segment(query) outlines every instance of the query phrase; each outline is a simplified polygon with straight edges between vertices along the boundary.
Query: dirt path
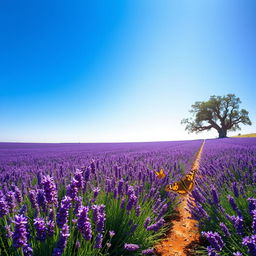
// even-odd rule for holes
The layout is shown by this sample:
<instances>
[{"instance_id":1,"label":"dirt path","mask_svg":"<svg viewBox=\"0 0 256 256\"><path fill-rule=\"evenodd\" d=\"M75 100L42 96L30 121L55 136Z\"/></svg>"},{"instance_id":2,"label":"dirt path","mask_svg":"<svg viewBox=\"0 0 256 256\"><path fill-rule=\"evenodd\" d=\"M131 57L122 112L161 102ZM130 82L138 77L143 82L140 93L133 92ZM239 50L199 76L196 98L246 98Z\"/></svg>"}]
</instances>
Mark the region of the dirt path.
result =
<instances>
[{"instance_id":1,"label":"dirt path","mask_svg":"<svg viewBox=\"0 0 256 256\"><path fill-rule=\"evenodd\" d=\"M166 239L156 246L155 248L158 254L162 256L184 256L188 255L188 249L189 245L198 241L199 239L199 232L197 226L197 221L190 219L191 215L186 209L187 207L188 195L186 195L181 197L181 202L177 210L177 218L172 221L172 228L169 234L168 233ZM198 170L200 161L201 155L205 141L204 141L201 146L197 153L196 158L192 166L192 170Z\"/></svg>"}]
</instances>

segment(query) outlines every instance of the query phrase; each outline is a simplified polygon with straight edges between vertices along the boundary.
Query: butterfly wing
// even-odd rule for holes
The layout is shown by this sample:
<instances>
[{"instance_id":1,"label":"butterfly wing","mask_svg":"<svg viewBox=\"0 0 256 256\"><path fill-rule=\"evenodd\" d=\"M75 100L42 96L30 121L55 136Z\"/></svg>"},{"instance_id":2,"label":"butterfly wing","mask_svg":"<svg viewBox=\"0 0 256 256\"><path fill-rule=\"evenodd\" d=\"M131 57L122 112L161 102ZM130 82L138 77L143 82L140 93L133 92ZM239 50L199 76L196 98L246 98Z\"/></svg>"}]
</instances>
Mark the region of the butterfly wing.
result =
<instances>
[{"instance_id":1,"label":"butterfly wing","mask_svg":"<svg viewBox=\"0 0 256 256\"><path fill-rule=\"evenodd\" d=\"M168 192L172 191L177 193L180 194L184 195L185 194L188 192L185 187L182 181L177 181L179 182L174 182L173 184L169 185L166 186L165 190Z\"/></svg>"},{"instance_id":2,"label":"butterfly wing","mask_svg":"<svg viewBox=\"0 0 256 256\"><path fill-rule=\"evenodd\" d=\"M164 177L166 176L163 169L161 168L159 172L157 171L154 173L156 174L158 179L166 178Z\"/></svg>"},{"instance_id":3,"label":"butterfly wing","mask_svg":"<svg viewBox=\"0 0 256 256\"><path fill-rule=\"evenodd\" d=\"M174 184L168 185L166 186L165 190L168 192L172 191L182 195L186 194L191 191L192 191L194 185L195 173L192 171L191 171L183 178L180 181L176 182L172 183Z\"/></svg>"}]
</instances>

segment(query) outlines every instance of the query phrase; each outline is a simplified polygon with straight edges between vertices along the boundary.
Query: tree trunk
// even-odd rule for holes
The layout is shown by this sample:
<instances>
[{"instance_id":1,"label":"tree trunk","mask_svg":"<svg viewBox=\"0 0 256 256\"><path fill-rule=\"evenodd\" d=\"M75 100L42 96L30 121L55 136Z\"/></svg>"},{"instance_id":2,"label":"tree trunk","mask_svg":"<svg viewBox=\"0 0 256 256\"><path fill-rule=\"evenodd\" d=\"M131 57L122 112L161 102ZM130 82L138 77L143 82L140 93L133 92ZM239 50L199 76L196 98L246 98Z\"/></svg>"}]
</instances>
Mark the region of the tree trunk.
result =
<instances>
[{"instance_id":1,"label":"tree trunk","mask_svg":"<svg viewBox=\"0 0 256 256\"><path fill-rule=\"evenodd\" d=\"M226 138L227 136L227 129L226 128L222 128L218 131L219 134L219 138Z\"/></svg>"}]
</instances>

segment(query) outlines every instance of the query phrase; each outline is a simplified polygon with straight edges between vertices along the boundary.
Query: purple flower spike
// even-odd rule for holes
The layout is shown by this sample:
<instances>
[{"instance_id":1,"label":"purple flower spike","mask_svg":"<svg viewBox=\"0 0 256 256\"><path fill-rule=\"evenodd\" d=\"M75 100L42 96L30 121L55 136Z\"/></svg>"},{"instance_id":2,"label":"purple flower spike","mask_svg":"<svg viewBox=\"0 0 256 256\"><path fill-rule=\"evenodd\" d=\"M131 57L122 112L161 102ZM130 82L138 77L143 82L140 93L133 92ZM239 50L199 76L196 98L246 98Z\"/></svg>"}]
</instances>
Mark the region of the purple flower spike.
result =
<instances>
[{"instance_id":1,"label":"purple flower spike","mask_svg":"<svg viewBox=\"0 0 256 256\"><path fill-rule=\"evenodd\" d=\"M8 206L6 202L3 197L0 199L0 218L8 214L9 212Z\"/></svg>"},{"instance_id":2,"label":"purple flower spike","mask_svg":"<svg viewBox=\"0 0 256 256\"><path fill-rule=\"evenodd\" d=\"M103 235L99 233L98 233L96 237L94 248L100 249L101 247L102 249Z\"/></svg>"},{"instance_id":3,"label":"purple flower spike","mask_svg":"<svg viewBox=\"0 0 256 256\"><path fill-rule=\"evenodd\" d=\"M22 215L16 215L13 222L15 225L15 230L12 236L13 242L13 244L15 248L24 247L27 245L28 240L28 236L29 234L27 230L27 226L28 220L27 222L27 217L26 217Z\"/></svg>"},{"instance_id":4,"label":"purple flower spike","mask_svg":"<svg viewBox=\"0 0 256 256\"><path fill-rule=\"evenodd\" d=\"M139 217L141 213L141 207L138 205L136 208L136 216Z\"/></svg>"},{"instance_id":5,"label":"purple flower spike","mask_svg":"<svg viewBox=\"0 0 256 256\"><path fill-rule=\"evenodd\" d=\"M135 244L127 244L127 242L124 246L125 249L129 251L135 251L139 249L140 248L139 245Z\"/></svg>"},{"instance_id":6,"label":"purple flower spike","mask_svg":"<svg viewBox=\"0 0 256 256\"><path fill-rule=\"evenodd\" d=\"M249 210L250 214L253 210L256 210L256 199L254 198L249 198L247 199L248 201L249 206Z\"/></svg>"},{"instance_id":7,"label":"purple flower spike","mask_svg":"<svg viewBox=\"0 0 256 256\"><path fill-rule=\"evenodd\" d=\"M252 256L256 255L256 235L252 235L251 237L248 236L243 238L242 244L247 246L248 248L249 255L254 255Z\"/></svg>"},{"instance_id":8,"label":"purple flower spike","mask_svg":"<svg viewBox=\"0 0 256 256\"><path fill-rule=\"evenodd\" d=\"M215 249L210 246L207 247L208 256L219 256L219 255L216 251Z\"/></svg>"},{"instance_id":9,"label":"purple flower spike","mask_svg":"<svg viewBox=\"0 0 256 256\"><path fill-rule=\"evenodd\" d=\"M22 201L22 194L20 190L17 186L13 185L12 188L13 192L14 190L15 196L15 197L18 203L21 203Z\"/></svg>"},{"instance_id":10,"label":"purple flower spike","mask_svg":"<svg viewBox=\"0 0 256 256\"><path fill-rule=\"evenodd\" d=\"M80 207L77 223L78 230L81 232L85 240L91 240L92 236L92 230L90 220L88 216L89 211L89 207L84 206Z\"/></svg>"},{"instance_id":11,"label":"purple flower spike","mask_svg":"<svg viewBox=\"0 0 256 256\"><path fill-rule=\"evenodd\" d=\"M70 237L69 230L69 226L66 224L65 223L61 231L59 240L58 241L57 246L58 247L54 248L53 256L57 256L62 255L65 249L67 242L69 235Z\"/></svg>"},{"instance_id":12,"label":"purple flower spike","mask_svg":"<svg viewBox=\"0 0 256 256\"><path fill-rule=\"evenodd\" d=\"M119 196L123 195L124 184L124 180L122 178L120 181L119 179L118 186L118 190L117 190L119 195L121 195Z\"/></svg>"},{"instance_id":13,"label":"purple flower spike","mask_svg":"<svg viewBox=\"0 0 256 256\"><path fill-rule=\"evenodd\" d=\"M227 227L224 223L220 223L220 226L222 230L226 237L230 237L231 235Z\"/></svg>"},{"instance_id":14,"label":"purple flower spike","mask_svg":"<svg viewBox=\"0 0 256 256\"><path fill-rule=\"evenodd\" d=\"M44 190L46 200L48 204L57 204L57 191L56 186L54 182L53 178L48 175L43 177L42 183Z\"/></svg>"},{"instance_id":15,"label":"purple flower spike","mask_svg":"<svg viewBox=\"0 0 256 256\"><path fill-rule=\"evenodd\" d=\"M233 197L229 195L228 194L228 199L229 203L234 211L240 216L242 216L241 212L238 208Z\"/></svg>"},{"instance_id":16,"label":"purple flower spike","mask_svg":"<svg viewBox=\"0 0 256 256\"><path fill-rule=\"evenodd\" d=\"M5 197L9 210L9 211L11 214L16 206L15 199L16 201L15 197L15 193L13 191L9 191L6 195L6 197Z\"/></svg>"},{"instance_id":17,"label":"purple flower spike","mask_svg":"<svg viewBox=\"0 0 256 256\"><path fill-rule=\"evenodd\" d=\"M129 194L129 197L128 202L126 208L128 212L132 210L130 209L134 208L132 207L136 205L138 199L137 198L135 194L136 193L131 193L133 194Z\"/></svg>"},{"instance_id":18,"label":"purple flower spike","mask_svg":"<svg viewBox=\"0 0 256 256\"><path fill-rule=\"evenodd\" d=\"M236 216L231 216L230 218L236 230L238 235L244 235L244 231L243 222L244 222L242 217Z\"/></svg>"},{"instance_id":19,"label":"purple flower spike","mask_svg":"<svg viewBox=\"0 0 256 256\"><path fill-rule=\"evenodd\" d=\"M143 256L144 255L150 255L154 254L154 249L150 248L145 250L144 250L141 252Z\"/></svg>"},{"instance_id":20,"label":"purple flower spike","mask_svg":"<svg viewBox=\"0 0 256 256\"><path fill-rule=\"evenodd\" d=\"M102 233L104 228L104 224L106 219L105 216L105 205L93 205L92 208L94 212L93 211L94 220L96 224L97 228L97 232Z\"/></svg>"},{"instance_id":21,"label":"purple flower spike","mask_svg":"<svg viewBox=\"0 0 256 256\"><path fill-rule=\"evenodd\" d=\"M151 218L149 217L147 217L144 223L144 226L146 229L151 221Z\"/></svg>"},{"instance_id":22,"label":"purple flower spike","mask_svg":"<svg viewBox=\"0 0 256 256\"><path fill-rule=\"evenodd\" d=\"M78 189L83 189L84 187L84 181L83 174L82 170L77 169L75 173L74 178L76 181L76 185Z\"/></svg>"},{"instance_id":23,"label":"purple flower spike","mask_svg":"<svg viewBox=\"0 0 256 256\"><path fill-rule=\"evenodd\" d=\"M253 216L252 220L253 218L252 225L252 230L253 234L255 234L256 236L256 210L254 210L250 213L252 213L252 218Z\"/></svg>"},{"instance_id":24,"label":"purple flower spike","mask_svg":"<svg viewBox=\"0 0 256 256\"><path fill-rule=\"evenodd\" d=\"M155 231L155 232L159 230L163 225L165 222L163 218L161 218L161 219L156 222L156 223L149 226L148 225L146 229L149 231Z\"/></svg>"},{"instance_id":25,"label":"purple flower spike","mask_svg":"<svg viewBox=\"0 0 256 256\"><path fill-rule=\"evenodd\" d=\"M202 232L202 236L206 237L209 242L210 243L212 248L216 249L217 252L221 251L224 246L224 243L221 237L217 232L213 232L209 231L210 232Z\"/></svg>"},{"instance_id":26,"label":"purple flower spike","mask_svg":"<svg viewBox=\"0 0 256 256\"><path fill-rule=\"evenodd\" d=\"M69 209L71 205L71 198L67 196L65 196L64 199L62 199L60 208L59 209L57 215L56 221L59 228L62 228L65 223L67 223L68 219L68 215Z\"/></svg>"},{"instance_id":27,"label":"purple flower spike","mask_svg":"<svg viewBox=\"0 0 256 256\"><path fill-rule=\"evenodd\" d=\"M220 203L217 191L215 187L213 185L211 188L211 192L213 200L213 202L217 205Z\"/></svg>"},{"instance_id":28,"label":"purple flower spike","mask_svg":"<svg viewBox=\"0 0 256 256\"><path fill-rule=\"evenodd\" d=\"M23 247L23 250L24 256L33 256L33 250L31 246L29 245L25 245L27 246Z\"/></svg>"},{"instance_id":29,"label":"purple flower spike","mask_svg":"<svg viewBox=\"0 0 256 256\"><path fill-rule=\"evenodd\" d=\"M43 218L36 218L35 220L34 218L34 223L37 235L37 239L41 241L44 241L46 238L46 227L45 222Z\"/></svg>"},{"instance_id":30,"label":"purple flower spike","mask_svg":"<svg viewBox=\"0 0 256 256\"><path fill-rule=\"evenodd\" d=\"M36 191L34 190L30 190L29 193L29 198L32 206L35 210L36 214L36 216L38 216L40 211L39 206L36 199Z\"/></svg>"},{"instance_id":31,"label":"purple flower spike","mask_svg":"<svg viewBox=\"0 0 256 256\"><path fill-rule=\"evenodd\" d=\"M73 179L71 183L71 185L70 183L67 187L67 193L66 191L67 196L68 196L74 200L77 196L78 190L78 188L76 184L76 181Z\"/></svg>"},{"instance_id":32,"label":"purple flower spike","mask_svg":"<svg viewBox=\"0 0 256 256\"><path fill-rule=\"evenodd\" d=\"M51 236L49 237L53 236L54 232L55 223L54 222L54 213L52 209L50 209L47 223L47 230L48 236Z\"/></svg>"},{"instance_id":33,"label":"purple flower spike","mask_svg":"<svg viewBox=\"0 0 256 256\"><path fill-rule=\"evenodd\" d=\"M236 181L235 183L234 181L232 184L232 187L235 197L239 197L239 191L237 185Z\"/></svg>"},{"instance_id":34,"label":"purple flower spike","mask_svg":"<svg viewBox=\"0 0 256 256\"><path fill-rule=\"evenodd\" d=\"M47 209L46 202L47 204L45 196L44 191L43 189L38 189L37 192L37 201L38 205L42 208L45 213L46 211L46 207Z\"/></svg>"}]
</instances>

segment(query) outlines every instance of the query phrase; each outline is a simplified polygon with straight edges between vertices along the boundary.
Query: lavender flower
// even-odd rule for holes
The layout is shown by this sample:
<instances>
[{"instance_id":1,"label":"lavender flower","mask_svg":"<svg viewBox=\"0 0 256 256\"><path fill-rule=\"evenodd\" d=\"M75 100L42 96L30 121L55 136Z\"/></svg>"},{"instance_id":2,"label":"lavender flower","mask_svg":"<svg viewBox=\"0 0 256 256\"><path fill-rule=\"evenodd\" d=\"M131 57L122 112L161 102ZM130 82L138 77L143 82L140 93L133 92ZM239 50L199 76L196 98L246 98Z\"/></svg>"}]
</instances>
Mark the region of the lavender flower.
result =
<instances>
[{"instance_id":1,"label":"lavender flower","mask_svg":"<svg viewBox=\"0 0 256 256\"><path fill-rule=\"evenodd\" d=\"M0 199L0 218L8 214L9 212L8 206L6 202L3 197Z\"/></svg>"},{"instance_id":2,"label":"lavender flower","mask_svg":"<svg viewBox=\"0 0 256 256\"><path fill-rule=\"evenodd\" d=\"M44 191L43 189L38 189L37 192L37 201L38 205L42 208L45 213L46 211L46 207L47 209L46 202L47 204L45 196Z\"/></svg>"},{"instance_id":3,"label":"lavender flower","mask_svg":"<svg viewBox=\"0 0 256 256\"><path fill-rule=\"evenodd\" d=\"M140 248L139 245L135 244L129 244L125 243L124 248L125 249L129 251L135 251L139 249Z\"/></svg>"},{"instance_id":4,"label":"lavender flower","mask_svg":"<svg viewBox=\"0 0 256 256\"><path fill-rule=\"evenodd\" d=\"M237 251L238 252L233 253L233 256L243 256L241 252Z\"/></svg>"},{"instance_id":5,"label":"lavender flower","mask_svg":"<svg viewBox=\"0 0 256 256\"><path fill-rule=\"evenodd\" d=\"M26 217L22 215L15 215L13 223L15 224L15 228L14 232L12 236L13 242L13 244L15 248L24 247L27 245L28 240L28 236L29 234L27 228L27 217Z\"/></svg>"},{"instance_id":6,"label":"lavender flower","mask_svg":"<svg viewBox=\"0 0 256 256\"><path fill-rule=\"evenodd\" d=\"M27 210L27 206L25 203L20 209L18 213L21 215L25 215L25 214Z\"/></svg>"},{"instance_id":7,"label":"lavender flower","mask_svg":"<svg viewBox=\"0 0 256 256\"><path fill-rule=\"evenodd\" d=\"M139 217L141 213L141 207L138 205L136 208L136 216Z\"/></svg>"},{"instance_id":8,"label":"lavender flower","mask_svg":"<svg viewBox=\"0 0 256 256\"><path fill-rule=\"evenodd\" d=\"M29 245L25 245L27 246L23 247L23 250L24 256L33 256L33 250L31 246L32 245L27 244Z\"/></svg>"},{"instance_id":9,"label":"lavender flower","mask_svg":"<svg viewBox=\"0 0 256 256\"><path fill-rule=\"evenodd\" d=\"M32 206L35 210L36 214L36 216L38 216L40 211L39 206L36 199L36 191L34 190L30 190L29 193L29 198Z\"/></svg>"},{"instance_id":10,"label":"lavender flower","mask_svg":"<svg viewBox=\"0 0 256 256\"><path fill-rule=\"evenodd\" d=\"M12 233L10 225L6 225L5 228L6 232L6 236L9 238L11 238L13 235L13 231Z\"/></svg>"},{"instance_id":11,"label":"lavender flower","mask_svg":"<svg viewBox=\"0 0 256 256\"><path fill-rule=\"evenodd\" d=\"M237 183L235 182L233 182L232 185L233 192L235 196L235 197L239 197L239 191L237 185Z\"/></svg>"},{"instance_id":12,"label":"lavender flower","mask_svg":"<svg viewBox=\"0 0 256 256\"><path fill-rule=\"evenodd\" d=\"M88 216L89 210L89 208L85 206L82 206L79 211L79 213L77 223L78 230L81 232L85 240L91 240L92 236L92 230L90 220Z\"/></svg>"},{"instance_id":13,"label":"lavender flower","mask_svg":"<svg viewBox=\"0 0 256 256\"><path fill-rule=\"evenodd\" d=\"M109 232L110 239L111 238L114 236L115 236L115 231L111 230Z\"/></svg>"},{"instance_id":14,"label":"lavender flower","mask_svg":"<svg viewBox=\"0 0 256 256\"><path fill-rule=\"evenodd\" d=\"M93 195L95 199L97 197L100 191L100 188L99 187L94 187L96 188L93 188L94 195Z\"/></svg>"},{"instance_id":15,"label":"lavender flower","mask_svg":"<svg viewBox=\"0 0 256 256\"><path fill-rule=\"evenodd\" d=\"M254 198L249 198L247 199L248 201L249 206L249 210L250 214L253 210L256 210L256 199Z\"/></svg>"},{"instance_id":16,"label":"lavender flower","mask_svg":"<svg viewBox=\"0 0 256 256\"><path fill-rule=\"evenodd\" d=\"M244 234L244 230L243 223L244 222L242 217L236 216L231 216L230 218L236 230L238 235L242 235Z\"/></svg>"},{"instance_id":17,"label":"lavender flower","mask_svg":"<svg viewBox=\"0 0 256 256\"><path fill-rule=\"evenodd\" d=\"M50 209L49 214L48 220L47 223L47 230L48 236L51 236L49 237L53 236L54 232L54 225L55 227L54 218L54 213L52 209Z\"/></svg>"},{"instance_id":18,"label":"lavender flower","mask_svg":"<svg viewBox=\"0 0 256 256\"><path fill-rule=\"evenodd\" d=\"M205 202L205 199L197 188L195 188L191 193L194 198L196 201L196 202L203 203Z\"/></svg>"},{"instance_id":19,"label":"lavender flower","mask_svg":"<svg viewBox=\"0 0 256 256\"><path fill-rule=\"evenodd\" d=\"M46 238L46 230L47 232L45 222L43 218L36 218L35 220L34 218L34 223L37 235L37 239L41 241L44 241Z\"/></svg>"},{"instance_id":20,"label":"lavender flower","mask_svg":"<svg viewBox=\"0 0 256 256\"><path fill-rule=\"evenodd\" d=\"M207 247L208 256L219 256L219 254L217 254L216 250L210 246Z\"/></svg>"},{"instance_id":21,"label":"lavender flower","mask_svg":"<svg viewBox=\"0 0 256 256\"><path fill-rule=\"evenodd\" d=\"M68 219L68 212L71 205L71 198L67 196L66 196L62 199L60 207L57 214L56 221L59 228L62 228L65 223L67 223Z\"/></svg>"},{"instance_id":22,"label":"lavender flower","mask_svg":"<svg viewBox=\"0 0 256 256\"><path fill-rule=\"evenodd\" d=\"M42 184L44 189L45 197L48 204L57 204L57 191L56 186L54 182L53 178L48 175L47 176L43 176Z\"/></svg>"},{"instance_id":23,"label":"lavender flower","mask_svg":"<svg viewBox=\"0 0 256 256\"><path fill-rule=\"evenodd\" d=\"M155 231L155 232L159 230L163 225L165 222L163 218L161 218L161 219L156 222L156 223L149 226L148 225L146 229L149 231Z\"/></svg>"},{"instance_id":24,"label":"lavender flower","mask_svg":"<svg viewBox=\"0 0 256 256\"><path fill-rule=\"evenodd\" d=\"M213 186L211 186L211 195L212 193L213 202L217 205L220 203L217 191L215 187Z\"/></svg>"},{"instance_id":25,"label":"lavender flower","mask_svg":"<svg viewBox=\"0 0 256 256\"><path fill-rule=\"evenodd\" d=\"M148 249L146 249L141 252L143 256L144 255L150 255L154 254L154 249L150 248Z\"/></svg>"},{"instance_id":26,"label":"lavender flower","mask_svg":"<svg viewBox=\"0 0 256 256\"><path fill-rule=\"evenodd\" d=\"M136 205L137 201L137 198L135 194L130 194L129 197L128 202L126 208L128 212L131 211L132 207Z\"/></svg>"},{"instance_id":27,"label":"lavender flower","mask_svg":"<svg viewBox=\"0 0 256 256\"><path fill-rule=\"evenodd\" d=\"M15 199L16 201L15 197L15 193L13 191L9 191L6 195L5 199L7 203L8 208L10 213L12 213L14 209L16 206Z\"/></svg>"},{"instance_id":28,"label":"lavender flower","mask_svg":"<svg viewBox=\"0 0 256 256\"><path fill-rule=\"evenodd\" d=\"M123 195L123 192L124 180L122 179L120 179L118 183L118 190L117 190L119 195L121 195L119 196Z\"/></svg>"},{"instance_id":29,"label":"lavender flower","mask_svg":"<svg viewBox=\"0 0 256 256\"><path fill-rule=\"evenodd\" d=\"M79 212L79 210L82 205L82 197L79 196L75 198L75 206L74 213L77 215Z\"/></svg>"},{"instance_id":30,"label":"lavender flower","mask_svg":"<svg viewBox=\"0 0 256 256\"><path fill-rule=\"evenodd\" d=\"M125 203L125 199L123 198L120 205L120 208L124 209Z\"/></svg>"},{"instance_id":31,"label":"lavender flower","mask_svg":"<svg viewBox=\"0 0 256 256\"><path fill-rule=\"evenodd\" d=\"M18 203L21 203L22 201L22 194L20 190L17 186L13 185L12 184L12 189L15 194L15 197Z\"/></svg>"},{"instance_id":32,"label":"lavender flower","mask_svg":"<svg viewBox=\"0 0 256 256\"><path fill-rule=\"evenodd\" d=\"M144 226L146 229L151 221L151 218L149 217L147 217L144 223Z\"/></svg>"},{"instance_id":33,"label":"lavender flower","mask_svg":"<svg viewBox=\"0 0 256 256\"><path fill-rule=\"evenodd\" d=\"M251 237L248 236L243 238L242 244L247 246L249 254L253 256L256 255L256 235L252 235Z\"/></svg>"},{"instance_id":34,"label":"lavender flower","mask_svg":"<svg viewBox=\"0 0 256 256\"><path fill-rule=\"evenodd\" d=\"M230 237L231 235L227 227L224 223L220 223L220 226L222 230L226 237Z\"/></svg>"},{"instance_id":35,"label":"lavender flower","mask_svg":"<svg viewBox=\"0 0 256 256\"><path fill-rule=\"evenodd\" d=\"M240 216L242 216L241 212L238 208L235 202L233 197L229 195L228 194L228 199L229 203L234 211Z\"/></svg>"},{"instance_id":36,"label":"lavender flower","mask_svg":"<svg viewBox=\"0 0 256 256\"><path fill-rule=\"evenodd\" d=\"M252 230L253 234L255 234L256 236L256 210L252 210L254 211L251 211L253 219L252 217L253 220L252 221Z\"/></svg>"},{"instance_id":37,"label":"lavender flower","mask_svg":"<svg viewBox=\"0 0 256 256\"><path fill-rule=\"evenodd\" d=\"M57 246L58 247L54 248L53 256L58 256L62 255L65 249L67 242L69 235L70 237L69 230L69 226L66 224L65 223L61 231L59 240L58 241Z\"/></svg>"},{"instance_id":38,"label":"lavender flower","mask_svg":"<svg viewBox=\"0 0 256 256\"><path fill-rule=\"evenodd\" d=\"M100 249L101 247L102 249L103 235L100 233L98 233L96 237L95 242L94 248Z\"/></svg>"},{"instance_id":39,"label":"lavender flower","mask_svg":"<svg viewBox=\"0 0 256 256\"><path fill-rule=\"evenodd\" d=\"M218 252L221 251L224 246L224 243L221 237L217 232L213 232L209 231L210 232L202 232L202 236L206 237L209 242L210 242L211 246L212 247L218 251Z\"/></svg>"},{"instance_id":40,"label":"lavender flower","mask_svg":"<svg viewBox=\"0 0 256 256\"><path fill-rule=\"evenodd\" d=\"M76 181L76 185L78 189L83 189L84 187L84 183L83 172L81 170L77 169L75 173L74 178Z\"/></svg>"},{"instance_id":41,"label":"lavender flower","mask_svg":"<svg viewBox=\"0 0 256 256\"><path fill-rule=\"evenodd\" d=\"M67 196L68 196L74 200L77 196L78 190L78 188L75 180L73 179L71 183L71 185L70 183L67 187L67 193L66 191Z\"/></svg>"},{"instance_id":42,"label":"lavender flower","mask_svg":"<svg viewBox=\"0 0 256 256\"><path fill-rule=\"evenodd\" d=\"M105 215L105 205L94 205L92 206L93 212L94 220L96 224L97 232L101 233L102 232L103 232L105 220L106 220Z\"/></svg>"},{"instance_id":43,"label":"lavender flower","mask_svg":"<svg viewBox=\"0 0 256 256\"><path fill-rule=\"evenodd\" d=\"M89 181L90 177L91 170L92 169L88 168L84 171L84 179L86 182Z\"/></svg>"}]
</instances>

